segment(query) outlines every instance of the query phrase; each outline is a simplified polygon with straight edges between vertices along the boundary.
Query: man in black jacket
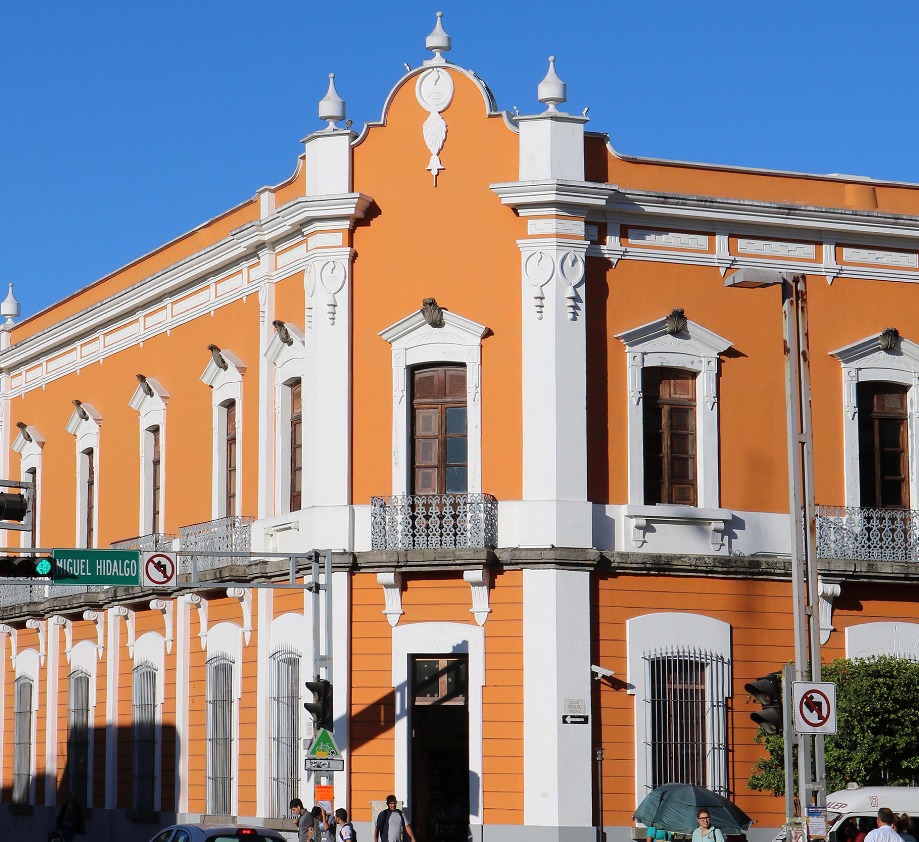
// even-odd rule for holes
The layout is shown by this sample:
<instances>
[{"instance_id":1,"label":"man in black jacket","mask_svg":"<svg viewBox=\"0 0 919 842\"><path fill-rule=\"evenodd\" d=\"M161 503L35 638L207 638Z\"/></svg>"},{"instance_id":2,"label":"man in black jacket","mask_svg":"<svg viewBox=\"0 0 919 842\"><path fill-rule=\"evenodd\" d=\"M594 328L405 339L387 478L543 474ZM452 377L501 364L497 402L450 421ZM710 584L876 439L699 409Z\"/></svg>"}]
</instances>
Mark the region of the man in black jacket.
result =
<instances>
[{"instance_id":1,"label":"man in black jacket","mask_svg":"<svg viewBox=\"0 0 919 842\"><path fill-rule=\"evenodd\" d=\"M390 794L386 798L387 809L381 812L377 817L374 828L374 842L403 842L403 838L407 837L412 842L416 842L415 836L409 823L400 809L395 795Z\"/></svg>"}]
</instances>

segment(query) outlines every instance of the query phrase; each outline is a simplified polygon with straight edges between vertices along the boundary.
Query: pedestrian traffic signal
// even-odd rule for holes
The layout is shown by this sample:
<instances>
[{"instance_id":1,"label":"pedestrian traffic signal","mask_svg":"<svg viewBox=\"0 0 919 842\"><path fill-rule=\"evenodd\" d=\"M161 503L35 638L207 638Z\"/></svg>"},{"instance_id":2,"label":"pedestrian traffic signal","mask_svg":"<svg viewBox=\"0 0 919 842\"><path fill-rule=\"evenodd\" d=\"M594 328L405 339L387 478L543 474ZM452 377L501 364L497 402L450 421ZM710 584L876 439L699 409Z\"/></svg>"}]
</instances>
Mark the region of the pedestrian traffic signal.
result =
<instances>
[{"instance_id":1,"label":"pedestrian traffic signal","mask_svg":"<svg viewBox=\"0 0 919 842\"><path fill-rule=\"evenodd\" d=\"M0 556L0 579L7 579L11 578L49 580L51 579L53 568L53 559L47 556Z\"/></svg>"},{"instance_id":2,"label":"pedestrian traffic signal","mask_svg":"<svg viewBox=\"0 0 919 842\"><path fill-rule=\"evenodd\" d=\"M314 681L308 681L304 683L308 690L313 693L314 701L304 703L304 707L311 715L314 721L316 731L323 729L333 731L333 690L332 685L328 680L318 678Z\"/></svg>"},{"instance_id":3,"label":"pedestrian traffic signal","mask_svg":"<svg viewBox=\"0 0 919 842\"><path fill-rule=\"evenodd\" d=\"M19 493L3 492L0 495L0 520L8 520L18 522L22 522L28 513L28 501L25 495Z\"/></svg>"},{"instance_id":4,"label":"pedestrian traffic signal","mask_svg":"<svg viewBox=\"0 0 919 842\"><path fill-rule=\"evenodd\" d=\"M745 685L745 689L762 707L762 711L750 713L750 718L768 735L782 734L783 730L784 718L782 700L782 687L780 678L778 674L769 674Z\"/></svg>"}]
</instances>

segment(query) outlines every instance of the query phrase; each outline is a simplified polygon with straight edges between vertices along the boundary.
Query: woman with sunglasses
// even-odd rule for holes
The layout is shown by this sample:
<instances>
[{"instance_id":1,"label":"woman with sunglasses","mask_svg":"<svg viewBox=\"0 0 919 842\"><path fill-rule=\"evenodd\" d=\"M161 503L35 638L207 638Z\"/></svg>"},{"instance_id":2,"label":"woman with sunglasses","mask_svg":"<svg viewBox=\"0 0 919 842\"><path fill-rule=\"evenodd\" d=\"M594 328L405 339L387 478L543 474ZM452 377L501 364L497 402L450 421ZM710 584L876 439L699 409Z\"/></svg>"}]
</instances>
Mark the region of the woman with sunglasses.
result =
<instances>
[{"instance_id":1,"label":"woman with sunglasses","mask_svg":"<svg viewBox=\"0 0 919 842\"><path fill-rule=\"evenodd\" d=\"M699 826L693 831L692 838L692 842L725 842L722 831L716 827L712 827L711 820L711 815L708 808L699 808L696 815Z\"/></svg>"}]
</instances>

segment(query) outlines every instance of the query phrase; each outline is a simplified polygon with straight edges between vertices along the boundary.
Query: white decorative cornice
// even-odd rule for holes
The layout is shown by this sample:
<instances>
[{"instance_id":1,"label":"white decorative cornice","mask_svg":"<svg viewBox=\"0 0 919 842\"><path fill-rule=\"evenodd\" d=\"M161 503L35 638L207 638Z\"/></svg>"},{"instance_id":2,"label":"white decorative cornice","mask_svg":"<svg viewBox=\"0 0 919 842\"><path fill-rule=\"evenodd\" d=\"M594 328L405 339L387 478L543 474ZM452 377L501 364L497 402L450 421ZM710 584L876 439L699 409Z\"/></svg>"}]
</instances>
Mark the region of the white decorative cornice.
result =
<instances>
[{"instance_id":1,"label":"white decorative cornice","mask_svg":"<svg viewBox=\"0 0 919 842\"><path fill-rule=\"evenodd\" d=\"M680 353L701 357L716 357L732 346L731 342L698 324L687 319L685 329L676 334L668 333L666 316L615 336L630 350L640 350L645 353Z\"/></svg>"},{"instance_id":2,"label":"white decorative cornice","mask_svg":"<svg viewBox=\"0 0 919 842\"><path fill-rule=\"evenodd\" d=\"M595 215L606 207L610 197L616 190L614 185L592 182L581 182L561 180L544 180L540 181L494 183L488 186L501 200L502 204L514 208L521 217L559 214L557 215L583 217L589 214Z\"/></svg>"},{"instance_id":3,"label":"white decorative cornice","mask_svg":"<svg viewBox=\"0 0 919 842\"><path fill-rule=\"evenodd\" d=\"M489 328L443 309L444 327L435 328L428 324L421 310L412 313L379 333L381 337L395 348L414 347L427 343L436 344L448 343L452 340L460 344L469 344L469 339L473 340L476 345Z\"/></svg>"},{"instance_id":4,"label":"white decorative cornice","mask_svg":"<svg viewBox=\"0 0 919 842\"><path fill-rule=\"evenodd\" d=\"M55 626L63 628L65 639L65 654L68 664L71 660L72 642L72 621L61 615L54 615L49 618L49 624Z\"/></svg>"},{"instance_id":5,"label":"white decorative cornice","mask_svg":"<svg viewBox=\"0 0 919 842\"><path fill-rule=\"evenodd\" d=\"M84 620L93 622L96 628L97 638L97 651L99 661L103 659L105 648L104 644L105 620L105 615L103 611L99 610L84 610L82 616Z\"/></svg>"},{"instance_id":6,"label":"white decorative cornice","mask_svg":"<svg viewBox=\"0 0 919 842\"><path fill-rule=\"evenodd\" d=\"M303 331L291 323L284 323L284 328L289 342L282 339L281 331L276 329L269 342L264 355L268 362L282 367L291 358L301 361L305 358L305 337Z\"/></svg>"},{"instance_id":7,"label":"white decorative cornice","mask_svg":"<svg viewBox=\"0 0 919 842\"><path fill-rule=\"evenodd\" d=\"M0 354L0 371L8 373L50 354L56 349L96 336L111 324L133 319L140 310L190 291L193 286L236 266L241 271L246 260L252 261L258 248L281 242L285 237L304 236L320 228L351 228L356 220L362 218L373 201L370 197L357 192L336 195L298 198L280 208L271 216L244 225L220 242L208 247L53 325L15 344Z\"/></svg>"},{"instance_id":8,"label":"white decorative cornice","mask_svg":"<svg viewBox=\"0 0 919 842\"><path fill-rule=\"evenodd\" d=\"M395 627L403 614L401 595L402 583L402 574L398 572L382 572L377 574L378 583L384 588L385 607L382 613L386 616L391 626Z\"/></svg>"},{"instance_id":9,"label":"white decorative cornice","mask_svg":"<svg viewBox=\"0 0 919 842\"><path fill-rule=\"evenodd\" d=\"M167 653L171 652L173 641L173 616L174 608L172 600L158 598L150 601L149 605L150 609L161 613L164 619L165 633L164 637Z\"/></svg>"},{"instance_id":10,"label":"white decorative cornice","mask_svg":"<svg viewBox=\"0 0 919 842\"><path fill-rule=\"evenodd\" d=\"M122 605L118 605L112 611L115 618L120 617L124 619L126 630L126 644L129 654L129 656L133 658L135 639L135 611Z\"/></svg>"},{"instance_id":11,"label":"white decorative cornice","mask_svg":"<svg viewBox=\"0 0 919 842\"><path fill-rule=\"evenodd\" d=\"M199 622L199 637L202 650L206 650L207 646L208 622L208 602L206 598L197 593L191 593L186 596L188 603L197 609Z\"/></svg>"},{"instance_id":12,"label":"white decorative cornice","mask_svg":"<svg viewBox=\"0 0 919 842\"><path fill-rule=\"evenodd\" d=\"M12 450L21 456L26 456L32 453L40 453L45 443L45 439L38 430L38 429L31 425L26 425L23 429L22 427L11 445Z\"/></svg>"},{"instance_id":13,"label":"white decorative cornice","mask_svg":"<svg viewBox=\"0 0 919 842\"><path fill-rule=\"evenodd\" d=\"M66 425L66 431L78 438L86 432L97 433L102 422L102 417L92 405L87 403L80 403L78 407L76 405Z\"/></svg>"},{"instance_id":14,"label":"white decorative cornice","mask_svg":"<svg viewBox=\"0 0 919 842\"><path fill-rule=\"evenodd\" d=\"M26 621L26 628L37 632L39 640L39 655L40 665L44 665L46 653L46 625L45 621L39 619L31 618Z\"/></svg>"},{"instance_id":15,"label":"white decorative cornice","mask_svg":"<svg viewBox=\"0 0 919 842\"><path fill-rule=\"evenodd\" d=\"M11 663L15 663L17 652L17 629L7 624L0 624L0 634L4 634L9 636L11 649L10 652L10 659Z\"/></svg>"},{"instance_id":16,"label":"white decorative cornice","mask_svg":"<svg viewBox=\"0 0 919 842\"><path fill-rule=\"evenodd\" d=\"M242 628L243 636L246 646L250 641L252 629L252 589L247 587L229 587L226 592L227 596L238 600L242 610L243 619Z\"/></svg>"},{"instance_id":17,"label":"white decorative cornice","mask_svg":"<svg viewBox=\"0 0 919 842\"><path fill-rule=\"evenodd\" d=\"M879 332L831 352L830 355L836 357L843 366L849 366L903 369L907 371L919 372L919 345L901 336L898 340L895 348L890 350L882 350Z\"/></svg>"},{"instance_id":18,"label":"white decorative cornice","mask_svg":"<svg viewBox=\"0 0 919 842\"><path fill-rule=\"evenodd\" d=\"M143 382L139 382L129 402L132 409L142 414L146 412L165 409L170 396L163 386L155 378L144 378Z\"/></svg>"},{"instance_id":19,"label":"white decorative cornice","mask_svg":"<svg viewBox=\"0 0 919 842\"><path fill-rule=\"evenodd\" d=\"M208 386L215 388L227 380L238 381L246 371L247 366L234 352L220 348L218 352L225 361L227 367L221 367L215 359L213 354L206 367L199 379Z\"/></svg>"},{"instance_id":20,"label":"white decorative cornice","mask_svg":"<svg viewBox=\"0 0 919 842\"><path fill-rule=\"evenodd\" d=\"M489 603L489 591L491 580L491 572L489 568L465 570L462 578L471 586L472 603L471 612L474 616L478 625L483 626L487 619L488 615L491 611Z\"/></svg>"}]
</instances>

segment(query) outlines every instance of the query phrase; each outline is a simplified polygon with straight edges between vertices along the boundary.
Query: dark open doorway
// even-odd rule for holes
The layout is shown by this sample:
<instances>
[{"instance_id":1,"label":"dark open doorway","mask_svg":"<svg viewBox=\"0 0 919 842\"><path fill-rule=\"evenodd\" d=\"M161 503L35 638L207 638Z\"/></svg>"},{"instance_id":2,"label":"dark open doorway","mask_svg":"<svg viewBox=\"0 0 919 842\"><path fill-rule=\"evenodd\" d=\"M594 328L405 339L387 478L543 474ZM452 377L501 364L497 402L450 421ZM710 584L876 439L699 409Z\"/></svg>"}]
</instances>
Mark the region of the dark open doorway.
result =
<instances>
[{"instance_id":1,"label":"dark open doorway","mask_svg":"<svg viewBox=\"0 0 919 842\"><path fill-rule=\"evenodd\" d=\"M469 730L468 707L468 664L466 656L441 657L419 655L412 659L412 821L420 838L428 842L467 842L469 835Z\"/></svg>"}]
</instances>

